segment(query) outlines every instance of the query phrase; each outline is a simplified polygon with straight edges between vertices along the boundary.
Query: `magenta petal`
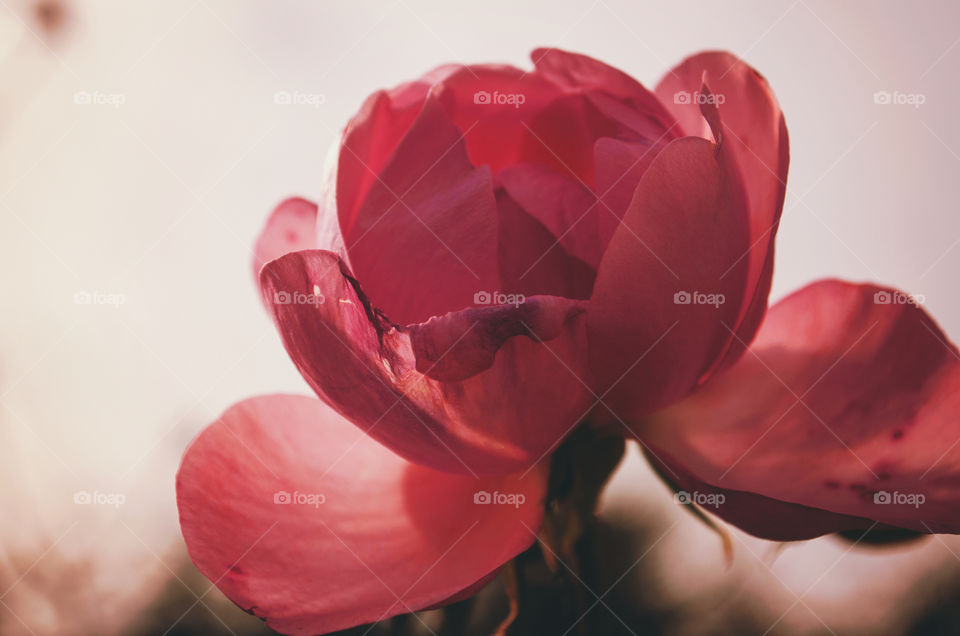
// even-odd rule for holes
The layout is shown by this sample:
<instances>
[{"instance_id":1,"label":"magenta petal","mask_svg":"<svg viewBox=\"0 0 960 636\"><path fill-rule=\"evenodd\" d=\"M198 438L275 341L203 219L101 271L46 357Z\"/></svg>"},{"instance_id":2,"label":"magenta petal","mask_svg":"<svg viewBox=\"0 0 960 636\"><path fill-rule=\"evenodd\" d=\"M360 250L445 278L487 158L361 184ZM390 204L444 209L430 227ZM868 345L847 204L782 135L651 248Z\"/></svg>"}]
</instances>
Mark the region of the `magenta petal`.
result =
<instances>
[{"instance_id":1,"label":"magenta petal","mask_svg":"<svg viewBox=\"0 0 960 636\"><path fill-rule=\"evenodd\" d=\"M302 375L321 398L384 445L414 462L445 471L484 474L512 472L529 466L538 461L573 428L588 406L588 394L580 378L585 376L585 319L576 302L563 299L531 299L531 308L472 310L440 317L421 325L403 327L389 323L360 290L359 285L336 255L321 250L292 253L265 266L260 281L286 348ZM445 382L429 376L433 373L458 380ZM492 367L487 365L496 346ZM529 326L529 335L518 337ZM472 324L479 338L470 334Z\"/></svg>"},{"instance_id":2,"label":"magenta petal","mask_svg":"<svg viewBox=\"0 0 960 636\"><path fill-rule=\"evenodd\" d=\"M744 266L729 268L747 248L747 221L737 174L731 174L714 144L693 136L672 141L657 157L642 177L632 200L601 261L588 311L588 334L590 366L599 392L608 393L604 401L621 419L635 418L687 395L725 350L744 295Z\"/></svg>"},{"instance_id":3,"label":"magenta petal","mask_svg":"<svg viewBox=\"0 0 960 636\"><path fill-rule=\"evenodd\" d=\"M872 520L834 513L819 509L786 502L753 493L716 487L702 482L683 470L678 463L672 461L666 466L666 453L661 449L655 449L656 456L647 456L673 483L678 490L674 495L675 501L689 505L695 500L702 509L759 538L776 541L795 541L808 540L827 534L851 530L866 530L875 524Z\"/></svg>"},{"instance_id":4,"label":"magenta petal","mask_svg":"<svg viewBox=\"0 0 960 636\"><path fill-rule=\"evenodd\" d=\"M285 200L276 207L269 217L255 244L252 262L255 280L259 278L260 271L264 264L290 252L318 248L316 231L318 208L317 204L299 197L293 197Z\"/></svg>"},{"instance_id":5,"label":"magenta petal","mask_svg":"<svg viewBox=\"0 0 960 636\"><path fill-rule=\"evenodd\" d=\"M475 166L488 166L494 175L507 167L524 160L524 148L530 135L528 129L533 118L561 94L559 87L535 74L508 65L465 65L437 85L433 93L451 120L463 133L470 160Z\"/></svg>"},{"instance_id":6,"label":"magenta petal","mask_svg":"<svg viewBox=\"0 0 960 636\"><path fill-rule=\"evenodd\" d=\"M536 68L536 72L568 90L607 95L622 103L629 105L633 110L642 113L658 124L657 129L662 130L670 128L674 121L672 116L663 107L657 97L629 75L609 65L584 55L556 49L541 48L533 51L531 56ZM622 118L616 115L619 111L614 105L609 105L601 98L596 105L608 115L625 122L630 121L629 116Z\"/></svg>"},{"instance_id":7,"label":"magenta petal","mask_svg":"<svg viewBox=\"0 0 960 636\"><path fill-rule=\"evenodd\" d=\"M701 113L702 107L698 100L710 99L715 106L726 130L724 145L742 176L750 219L750 250L742 256L748 267L748 302L744 304L735 326L738 339L732 342L723 364L729 366L743 353L745 344L752 340L766 310L774 259L774 240L783 206L789 160L789 142L784 118L773 92L765 79L754 69L735 56L725 52L705 52L686 59L663 78L656 88L656 94L671 111L687 134L709 137L709 126ZM711 98L702 92L704 80L709 85Z\"/></svg>"},{"instance_id":8,"label":"magenta petal","mask_svg":"<svg viewBox=\"0 0 960 636\"><path fill-rule=\"evenodd\" d=\"M431 86L453 72L456 67L442 66L428 73L424 77L412 82L406 83L388 91L379 91L368 97L357 114L349 122L342 137L337 169L336 207L343 232L349 234L359 208L381 170L385 167L396 146L407 132L419 114Z\"/></svg>"},{"instance_id":9,"label":"magenta petal","mask_svg":"<svg viewBox=\"0 0 960 636\"><path fill-rule=\"evenodd\" d=\"M490 171L487 167L475 168L469 161L461 131L448 119L441 106L431 98L427 102L365 198L349 231L344 236L352 267L371 299L392 320L400 324L412 323L467 306L476 291L499 289L497 270L497 211Z\"/></svg>"},{"instance_id":10,"label":"magenta petal","mask_svg":"<svg viewBox=\"0 0 960 636\"><path fill-rule=\"evenodd\" d=\"M199 435L186 452L177 477L177 495L181 526L190 556L201 572L242 608L266 620L267 626L284 634L310 635L338 630L437 605L481 581L531 544L541 522L546 471L481 479L440 473L411 464L385 449L314 398L278 395L253 398L235 405ZM513 504L475 504L476 492L511 496Z\"/></svg>"},{"instance_id":11,"label":"magenta petal","mask_svg":"<svg viewBox=\"0 0 960 636\"><path fill-rule=\"evenodd\" d=\"M496 354L507 340L516 336L526 336L538 342L552 341L563 333L569 321L584 313L587 303L549 296L537 296L518 300L519 304L509 305L482 306L432 318L427 322L409 327L411 348L416 358L417 370L433 378L449 382L466 379L493 366Z\"/></svg>"},{"instance_id":12,"label":"magenta petal","mask_svg":"<svg viewBox=\"0 0 960 636\"><path fill-rule=\"evenodd\" d=\"M734 365L684 401L650 417L638 432L652 447L660 449L702 483L922 532L960 533L960 425L960 362L957 351L929 316L897 290L825 280L806 287L772 307L749 351Z\"/></svg>"},{"instance_id":13,"label":"magenta petal","mask_svg":"<svg viewBox=\"0 0 960 636\"><path fill-rule=\"evenodd\" d=\"M601 243L597 231L597 218L599 206L596 195L581 183L536 164L522 163L510 167L497 174L496 182L523 210L550 231L556 241L567 253L583 262L595 270L599 264L606 243Z\"/></svg>"}]
</instances>

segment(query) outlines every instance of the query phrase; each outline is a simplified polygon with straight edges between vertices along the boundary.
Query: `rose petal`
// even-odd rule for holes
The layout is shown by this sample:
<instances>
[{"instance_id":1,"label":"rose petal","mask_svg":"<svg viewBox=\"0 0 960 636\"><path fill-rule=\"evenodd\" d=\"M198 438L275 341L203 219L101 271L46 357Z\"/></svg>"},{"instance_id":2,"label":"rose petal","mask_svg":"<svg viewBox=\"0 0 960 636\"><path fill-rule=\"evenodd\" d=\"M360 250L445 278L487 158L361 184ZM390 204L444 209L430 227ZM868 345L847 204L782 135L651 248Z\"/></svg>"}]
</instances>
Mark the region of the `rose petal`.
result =
<instances>
[{"instance_id":1,"label":"rose petal","mask_svg":"<svg viewBox=\"0 0 960 636\"><path fill-rule=\"evenodd\" d=\"M715 362L730 340L729 326L736 317L743 298L744 266L735 267L721 278L719 274L747 248L747 221L738 179L719 158L716 145L694 136L673 141L660 153L643 176L634 197L601 262L588 311L589 364L599 391L607 394L604 401L621 419L640 416L686 395Z\"/></svg>"},{"instance_id":2,"label":"rose petal","mask_svg":"<svg viewBox=\"0 0 960 636\"><path fill-rule=\"evenodd\" d=\"M289 252L317 248L316 228L318 209L317 204L299 197L291 197L280 203L271 213L254 246L252 263L254 279L258 281L260 271L264 264Z\"/></svg>"},{"instance_id":3,"label":"rose petal","mask_svg":"<svg viewBox=\"0 0 960 636\"><path fill-rule=\"evenodd\" d=\"M637 432L654 448L672 458L701 482L726 489L748 492L783 501L923 532L960 532L960 451L957 415L960 410L960 365L955 348L926 313L895 290L823 280L806 287L772 307L751 349L728 371L715 377L691 397L649 418ZM875 494L922 495L923 504L875 502Z\"/></svg>"},{"instance_id":4,"label":"rose petal","mask_svg":"<svg viewBox=\"0 0 960 636\"><path fill-rule=\"evenodd\" d=\"M708 83L727 133L724 144L742 177L750 219L750 250L738 256L748 263L748 302L742 308L734 329L738 336L732 343L723 363L726 367L736 361L753 338L766 310L774 258L774 240L783 206L789 158L789 144L784 118L774 95L766 80L754 69L736 57L726 52L706 52L688 58L666 75L656 87L656 94L677 119L686 134L710 137L709 127L701 112L701 106L695 98L704 80ZM678 99L677 94L686 94L687 99ZM723 266L724 271L732 262Z\"/></svg>"},{"instance_id":5,"label":"rose petal","mask_svg":"<svg viewBox=\"0 0 960 636\"><path fill-rule=\"evenodd\" d=\"M563 93L557 86L535 74L507 65L469 65L461 68L435 87L434 94L438 102L442 104L450 120L462 131L470 160L474 166L488 166L494 174L507 167L524 160L524 152L530 137L528 127L533 118Z\"/></svg>"},{"instance_id":6,"label":"rose petal","mask_svg":"<svg viewBox=\"0 0 960 636\"><path fill-rule=\"evenodd\" d=\"M598 267L605 245L600 243L596 228L598 205L596 195L577 181L567 178L537 164L522 163L511 166L497 174L496 182L523 211L544 226L565 251L594 269Z\"/></svg>"},{"instance_id":7,"label":"rose petal","mask_svg":"<svg viewBox=\"0 0 960 636\"><path fill-rule=\"evenodd\" d=\"M601 202L596 213L598 241L604 251L621 222L633 197L640 180L658 155L674 137L667 135L663 139L652 143L631 141L609 138L598 139L594 147L594 160L596 165L597 189Z\"/></svg>"},{"instance_id":8,"label":"rose petal","mask_svg":"<svg viewBox=\"0 0 960 636\"><path fill-rule=\"evenodd\" d=\"M446 116L438 102L429 99L362 203L350 231L344 234L351 265L374 303L394 321L401 324L420 322L430 317L466 307L476 291L499 289L496 260L497 246L497 211L489 168L473 168L468 158L461 132Z\"/></svg>"},{"instance_id":9,"label":"rose petal","mask_svg":"<svg viewBox=\"0 0 960 636\"><path fill-rule=\"evenodd\" d=\"M456 66L446 65L425 74L421 79L401 85L391 90L376 92L365 101L360 110L348 123L341 141L337 174L337 208L341 226L345 235L350 232L358 210L381 170L385 167L396 146L407 132L419 114L426 96L432 85L455 71Z\"/></svg>"},{"instance_id":10,"label":"rose petal","mask_svg":"<svg viewBox=\"0 0 960 636\"><path fill-rule=\"evenodd\" d=\"M527 296L548 295L576 299L590 298L596 271L581 260L569 254L554 234L516 202L505 189L499 188L496 194L499 216L498 239L498 261L501 283L505 292Z\"/></svg>"},{"instance_id":11,"label":"rose petal","mask_svg":"<svg viewBox=\"0 0 960 636\"><path fill-rule=\"evenodd\" d=\"M671 479L673 487L681 489L673 494L676 502L690 505L694 503L702 509L755 536L774 541L795 541L808 540L830 533L854 530L865 530L876 524L872 520L838 514L815 508L785 502L749 492L720 488L703 483L682 468L680 463L672 461L667 466L665 450L659 449L656 458L648 453L648 459Z\"/></svg>"},{"instance_id":12,"label":"rose petal","mask_svg":"<svg viewBox=\"0 0 960 636\"><path fill-rule=\"evenodd\" d=\"M670 128L674 122L673 118L654 95L633 78L620 70L587 56L556 49L539 48L532 52L531 57L539 74L567 89L607 95L627 104L632 108L656 123L655 129L662 130ZM612 115L614 111L605 109L603 104L613 104L601 100L599 104L601 109Z\"/></svg>"},{"instance_id":13,"label":"rose petal","mask_svg":"<svg viewBox=\"0 0 960 636\"><path fill-rule=\"evenodd\" d=\"M235 405L198 436L186 452L177 477L177 495L181 526L190 556L201 572L242 608L266 620L267 626L284 634L323 634L436 605L483 579L532 543L540 524L545 486L544 471L482 479L438 473L412 464L386 450L312 397L273 395L253 398ZM474 503L475 492L515 495L515 505Z\"/></svg>"},{"instance_id":14,"label":"rose petal","mask_svg":"<svg viewBox=\"0 0 960 636\"><path fill-rule=\"evenodd\" d=\"M540 342L550 341L562 335L568 322L585 312L586 304L563 298L548 296L536 296L528 299L519 298L516 305L486 305L432 318L427 322L409 327L411 348L416 360L417 370L433 378L449 382L466 379L493 366L496 354L508 339L522 334Z\"/></svg>"},{"instance_id":15,"label":"rose petal","mask_svg":"<svg viewBox=\"0 0 960 636\"><path fill-rule=\"evenodd\" d=\"M577 302L564 299L531 299L532 308L456 313L406 328L390 324L369 302L342 262L330 252L308 251L289 254L265 266L260 282L289 355L318 395L383 444L416 463L451 472L498 473L517 471L538 461L575 426L589 403L584 383L585 316L577 309ZM458 381L445 382L429 377L434 371L442 377L456 377ZM534 337L511 337L529 326ZM467 328L475 324L479 338L468 337ZM492 366L487 368L491 351L499 344ZM308 299L303 302L271 302L275 300ZM411 334L416 334L418 347L411 345ZM311 294L324 302L308 302ZM450 341L446 353L437 348Z\"/></svg>"}]
</instances>

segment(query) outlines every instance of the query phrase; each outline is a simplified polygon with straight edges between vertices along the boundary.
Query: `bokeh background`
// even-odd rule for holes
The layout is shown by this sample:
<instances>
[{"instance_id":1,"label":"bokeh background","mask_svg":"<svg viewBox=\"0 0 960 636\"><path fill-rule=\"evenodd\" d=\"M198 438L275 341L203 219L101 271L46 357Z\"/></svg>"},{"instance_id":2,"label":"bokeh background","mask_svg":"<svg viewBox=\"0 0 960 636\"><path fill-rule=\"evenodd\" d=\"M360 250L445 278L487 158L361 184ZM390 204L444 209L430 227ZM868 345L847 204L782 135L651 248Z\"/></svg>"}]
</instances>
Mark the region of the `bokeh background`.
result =
<instances>
[{"instance_id":1,"label":"bokeh background","mask_svg":"<svg viewBox=\"0 0 960 636\"><path fill-rule=\"evenodd\" d=\"M230 1L0 0L0 506L0 634L258 634L262 623L234 607L192 569L179 536L173 485L179 457L191 437L232 402L260 392L308 392L258 303L250 272L250 247L269 209L288 194L317 198L326 150L366 95L445 62L501 61L529 67L528 52L539 45L578 50L618 66L650 86L690 52L727 48L758 68L775 88L790 129L792 157L774 281L774 299L818 277L880 281L919 295L953 340L960 340L958 172L960 168L960 5L950 0L931 2L783 0L726 3L610 0L458 3L420 0ZM717 536L682 510L634 453L618 473L603 504L596 607L615 633L724 634L948 634L960 631L960 541L940 536L891 550L854 549L834 537L779 547L732 530L735 558L728 568ZM875 103L878 90L912 96L920 105ZM277 104L277 91L315 96L309 103ZM497 608L497 586L484 593Z\"/></svg>"}]
</instances>

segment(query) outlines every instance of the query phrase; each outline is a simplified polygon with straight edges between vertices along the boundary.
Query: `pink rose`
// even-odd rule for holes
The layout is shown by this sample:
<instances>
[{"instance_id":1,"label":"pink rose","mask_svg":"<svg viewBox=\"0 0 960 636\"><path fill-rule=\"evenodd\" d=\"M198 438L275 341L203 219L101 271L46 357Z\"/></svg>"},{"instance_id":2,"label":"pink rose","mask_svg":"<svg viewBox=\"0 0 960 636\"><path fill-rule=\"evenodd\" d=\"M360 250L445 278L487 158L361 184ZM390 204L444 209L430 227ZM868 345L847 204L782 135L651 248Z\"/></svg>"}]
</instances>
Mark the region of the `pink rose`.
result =
<instances>
[{"instance_id":1,"label":"pink rose","mask_svg":"<svg viewBox=\"0 0 960 636\"><path fill-rule=\"evenodd\" d=\"M378 620L467 595L533 541L542 520L549 455L578 426L610 426L644 445L650 458L679 489L724 496L715 514L759 536L789 540L880 524L932 533L959 530L957 425L960 372L956 349L923 310L897 291L836 281L816 282L767 310L775 237L784 197L789 148L783 116L764 77L729 53L708 52L684 60L651 92L624 73L582 55L538 49L533 72L500 65L443 66L410 83L372 95L347 126L320 205L291 198L275 209L255 247L262 296L293 361L322 401L292 396L256 397L234 406L197 438L184 457L177 483L182 529L193 561L229 597L282 633L313 634ZM899 502L906 495L923 495L921 507Z\"/></svg>"}]
</instances>

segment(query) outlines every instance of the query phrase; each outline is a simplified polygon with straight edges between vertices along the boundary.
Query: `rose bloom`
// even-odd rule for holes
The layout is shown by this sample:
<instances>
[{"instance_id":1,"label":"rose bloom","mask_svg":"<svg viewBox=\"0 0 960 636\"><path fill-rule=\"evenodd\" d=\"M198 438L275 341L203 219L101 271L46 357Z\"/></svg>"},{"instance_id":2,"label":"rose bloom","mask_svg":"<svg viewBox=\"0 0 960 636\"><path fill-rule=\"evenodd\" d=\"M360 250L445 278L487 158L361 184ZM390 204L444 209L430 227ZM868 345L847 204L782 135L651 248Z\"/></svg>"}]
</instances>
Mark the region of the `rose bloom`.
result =
<instances>
[{"instance_id":1,"label":"rose bloom","mask_svg":"<svg viewBox=\"0 0 960 636\"><path fill-rule=\"evenodd\" d=\"M767 310L776 232L784 198L789 149L784 118L764 77L729 53L707 52L689 58L667 74L652 92L624 73L590 58L556 50L536 50L532 72L501 65L446 66L368 99L346 128L319 204L290 198L273 211L254 250L260 289L289 355L320 399L278 395L251 398L232 407L197 438L185 453L177 482L181 525L192 560L226 595L282 633L313 635L464 598L535 541L544 519L551 454L577 430L610 431L637 441L672 486L725 502L710 511L759 537L793 541L832 532L895 527L925 533L959 530L958 351L913 299L891 289L834 280L814 282Z\"/></svg>"}]
</instances>

